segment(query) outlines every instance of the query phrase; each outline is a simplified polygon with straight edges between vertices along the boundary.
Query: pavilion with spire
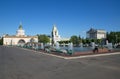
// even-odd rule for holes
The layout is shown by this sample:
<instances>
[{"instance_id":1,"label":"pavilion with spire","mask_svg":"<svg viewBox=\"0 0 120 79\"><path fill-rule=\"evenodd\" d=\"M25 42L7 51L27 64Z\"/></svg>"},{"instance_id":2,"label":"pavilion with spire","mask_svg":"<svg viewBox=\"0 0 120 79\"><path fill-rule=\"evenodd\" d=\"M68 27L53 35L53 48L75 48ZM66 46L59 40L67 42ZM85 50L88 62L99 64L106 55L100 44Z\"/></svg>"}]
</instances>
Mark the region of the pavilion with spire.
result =
<instances>
[{"instance_id":1,"label":"pavilion with spire","mask_svg":"<svg viewBox=\"0 0 120 79\"><path fill-rule=\"evenodd\" d=\"M51 39L51 43L54 44L55 44L60 41L69 41L71 39L69 38L61 38L58 31L57 27L54 23L53 28L51 34L52 38Z\"/></svg>"},{"instance_id":2,"label":"pavilion with spire","mask_svg":"<svg viewBox=\"0 0 120 79\"><path fill-rule=\"evenodd\" d=\"M19 26L19 28L16 33L16 36L25 36L25 30L24 32L23 28L21 23Z\"/></svg>"},{"instance_id":3,"label":"pavilion with spire","mask_svg":"<svg viewBox=\"0 0 120 79\"><path fill-rule=\"evenodd\" d=\"M52 34L52 42L54 45L57 41L61 41L59 40L61 39L59 34L58 31L58 30L55 24L53 25Z\"/></svg>"},{"instance_id":4,"label":"pavilion with spire","mask_svg":"<svg viewBox=\"0 0 120 79\"><path fill-rule=\"evenodd\" d=\"M25 35L25 30L23 28L21 22L17 31L16 30L16 35L5 35L3 38L3 45L13 45L22 46L31 41L32 40L34 40L34 42L38 42L38 37L36 36L29 36Z\"/></svg>"}]
</instances>

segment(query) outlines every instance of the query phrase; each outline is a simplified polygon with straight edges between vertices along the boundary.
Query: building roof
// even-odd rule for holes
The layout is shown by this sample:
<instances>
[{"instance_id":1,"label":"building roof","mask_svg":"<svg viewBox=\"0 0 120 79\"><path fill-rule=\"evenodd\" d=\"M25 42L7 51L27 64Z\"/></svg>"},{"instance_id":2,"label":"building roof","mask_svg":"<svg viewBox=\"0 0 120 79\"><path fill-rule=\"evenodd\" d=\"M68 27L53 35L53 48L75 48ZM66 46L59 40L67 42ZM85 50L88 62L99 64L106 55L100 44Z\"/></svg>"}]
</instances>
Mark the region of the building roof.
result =
<instances>
[{"instance_id":1,"label":"building roof","mask_svg":"<svg viewBox=\"0 0 120 79\"><path fill-rule=\"evenodd\" d=\"M38 38L38 36L16 36L12 35L14 36L4 36L4 38Z\"/></svg>"},{"instance_id":2,"label":"building roof","mask_svg":"<svg viewBox=\"0 0 120 79\"><path fill-rule=\"evenodd\" d=\"M98 30L92 28L88 31L86 32L88 33L93 33L97 31Z\"/></svg>"},{"instance_id":3,"label":"building roof","mask_svg":"<svg viewBox=\"0 0 120 79\"><path fill-rule=\"evenodd\" d=\"M92 28L88 31L86 32L88 33L92 33L101 32L105 32L106 34L106 31L102 29L96 29Z\"/></svg>"},{"instance_id":4,"label":"building roof","mask_svg":"<svg viewBox=\"0 0 120 79\"><path fill-rule=\"evenodd\" d=\"M19 27L20 30L23 30L22 24L20 24Z\"/></svg>"}]
</instances>

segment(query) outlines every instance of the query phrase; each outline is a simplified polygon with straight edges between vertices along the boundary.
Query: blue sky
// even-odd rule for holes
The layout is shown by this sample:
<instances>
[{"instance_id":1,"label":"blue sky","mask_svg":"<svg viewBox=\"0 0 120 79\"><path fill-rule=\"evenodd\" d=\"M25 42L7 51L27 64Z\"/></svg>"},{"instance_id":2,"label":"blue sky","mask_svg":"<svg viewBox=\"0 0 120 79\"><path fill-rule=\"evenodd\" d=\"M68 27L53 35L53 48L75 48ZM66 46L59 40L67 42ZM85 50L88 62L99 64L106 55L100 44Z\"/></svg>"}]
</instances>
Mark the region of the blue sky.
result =
<instances>
[{"instance_id":1,"label":"blue sky","mask_svg":"<svg viewBox=\"0 0 120 79\"><path fill-rule=\"evenodd\" d=\"M97 29L104 29L109 32L112 31L120 31L120 0L0 0L0 35L5 34L15 35L17 30L20 23L21 21L23 26L23 27L25 30L27 35L45 34L49 34L50 36L53 25L53 24L57 24L56 25L59 30L59 34L62 36L60 37L69 37L72 35L81 35L81 37L86 37L86 31L88 31L91 27Z\"/></svg>"}]
</instances>

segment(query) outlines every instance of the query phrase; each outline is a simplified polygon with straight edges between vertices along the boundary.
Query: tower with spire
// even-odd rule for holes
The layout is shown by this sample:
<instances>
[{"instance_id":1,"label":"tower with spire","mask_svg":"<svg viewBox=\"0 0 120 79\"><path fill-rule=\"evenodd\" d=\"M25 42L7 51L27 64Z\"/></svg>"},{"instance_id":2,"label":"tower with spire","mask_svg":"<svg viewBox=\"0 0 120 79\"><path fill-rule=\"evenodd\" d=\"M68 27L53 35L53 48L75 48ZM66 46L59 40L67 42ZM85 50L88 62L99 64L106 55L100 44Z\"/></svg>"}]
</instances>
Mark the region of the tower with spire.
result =
<instances>
[{"instance_id":1,"label":"tower with spire","mask_svg":"<svg viewBox=\"0 0 120 79\"><path fill-rule=\"evenodd\" d=\"M16 35L5 35L3 38L3 45L9 45L20 46L24 46L26 44L30 43L32 39L32 42L37 43L38 41L38 36L29 36L25 35L25 31L23 30L22 23L20 23L20 24L17 31L16 30Z\"/></svg>"},{"instance_id":2,"label":"tower with spire","mask_svg":"<svg viewBox=\"0 0 120 79\"><path fill-rule=\"evenodd\" d=\"M60 36L57 28L55 24L53 25L52 34L52 44L54 44L58 41L60 41Z\"/></svg>"},{"instance_id":3,"label":"tower with spire","mask_svg":"<svg viewBox=\"0 0 120 79\"><path fill-rule=\"evenodd\" d=\"M20 23L18 30L16 32L16 36L25 36L25 31L23 30L22 23Z\"/></svg>"}]
</instances>

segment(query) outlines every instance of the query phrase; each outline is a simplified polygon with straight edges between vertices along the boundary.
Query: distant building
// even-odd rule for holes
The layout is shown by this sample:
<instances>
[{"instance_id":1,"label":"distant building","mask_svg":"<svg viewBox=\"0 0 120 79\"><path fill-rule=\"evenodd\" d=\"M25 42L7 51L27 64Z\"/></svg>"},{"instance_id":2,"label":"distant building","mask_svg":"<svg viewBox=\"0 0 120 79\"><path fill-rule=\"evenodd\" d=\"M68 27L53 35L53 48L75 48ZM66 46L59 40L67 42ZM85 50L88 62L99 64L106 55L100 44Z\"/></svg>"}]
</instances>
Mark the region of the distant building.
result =
<instances>
[{"instance_id":1,"label":"distant building","mask_svg":"<svg viewBox=\"0 0 120 79\"><path fill-rule=\"evenodd\" d=\"M22 46L27 43L32 41L33 42L38 42L38 37L36 36L29 36L25 35L25 30L23 30L22 25L23 24L20 24L19 28L16 33L17 34L12 36L8 35L4 35L3 38L3 45L13 45Z\"/></svg>"},{"instance_id":2,"label":"distant building","mask_svg":"<svg viewBox=\"0 0 120 79\"><path fill-rule=\"evenodd\" d=\"M99 30L91 28L89 31L87 31L86 35L87 33L87 38L92 39L101 39L106 38L106 31L104 30Z\"/></svg>"},{"instance_id":3,"label":"distant building","mask_svg":"<svg viewBox=\"0 0 120 79\"><path fill-rule=\"evenodd\" d=\"M53 44L54 44L59 41L69 41L71 39L69 38L61 38L60 36L57 28L56 25L53 25L52 34L52 39L51 40Z\"/></svg>"},{"instance_id":4,"label":"distant building","mask_svg":"<svg viewBox=\"0 0 120 79\"><path fill-rule=\"evenodd\" d=\"M52 43L54 44L58 41L60 41L61 37L60 36L57 28L56 25L53 25L52 34Z\"/></svg>"}]
</instances>

